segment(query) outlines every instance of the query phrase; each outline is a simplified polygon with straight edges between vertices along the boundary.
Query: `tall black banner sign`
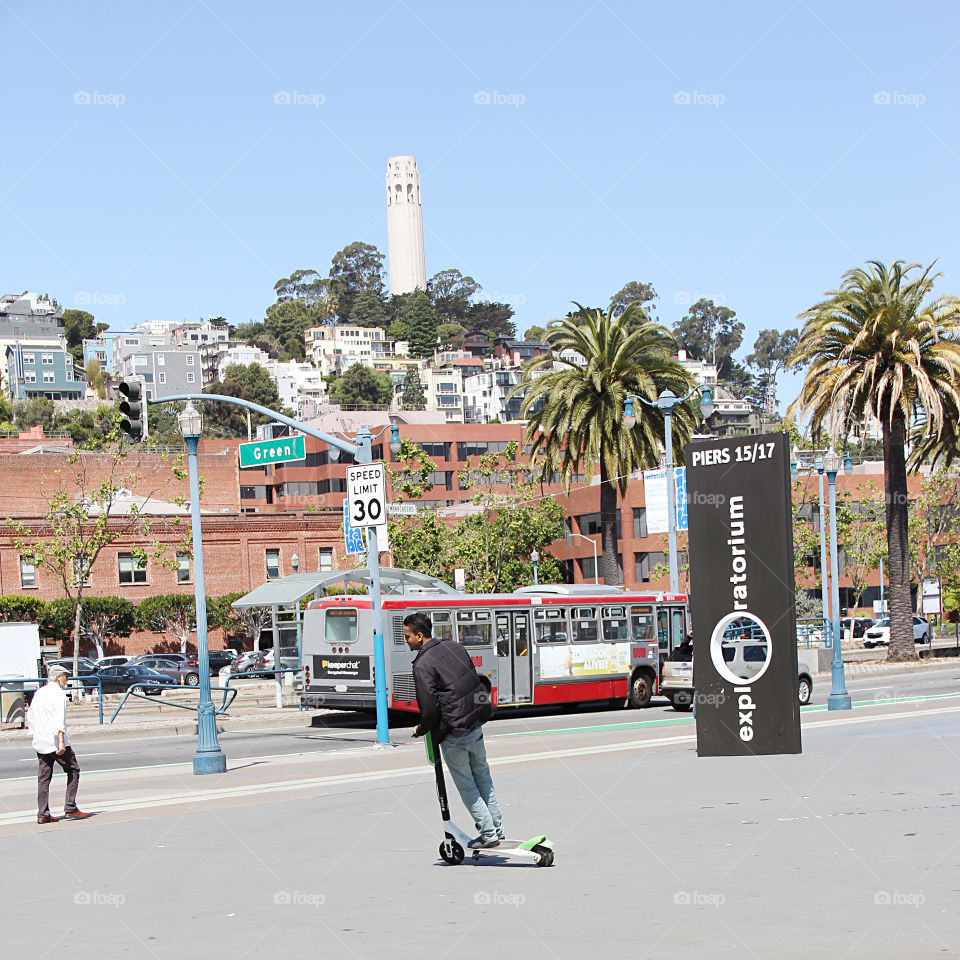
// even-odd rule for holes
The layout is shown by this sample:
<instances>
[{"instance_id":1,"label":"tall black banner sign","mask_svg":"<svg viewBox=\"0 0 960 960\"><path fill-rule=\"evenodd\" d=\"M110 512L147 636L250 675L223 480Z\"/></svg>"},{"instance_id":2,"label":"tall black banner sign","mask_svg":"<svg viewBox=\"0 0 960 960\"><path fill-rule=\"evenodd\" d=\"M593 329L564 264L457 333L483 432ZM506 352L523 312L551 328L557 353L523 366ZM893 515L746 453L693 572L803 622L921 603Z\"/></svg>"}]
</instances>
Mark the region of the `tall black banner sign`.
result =
<instances>
[{"instance_id":1,"label":"tall black banner sign","mask_svg":"<svg viewBox=\"0 0 960 960\"><path fill-rule=\"evenodd\" d=\"M685 451L688 492L691 611L693 623L698 752L700 756L761 755L801 752L792 525L788 437L782 433L689 444Z\"/></svg>"}]
</instances>

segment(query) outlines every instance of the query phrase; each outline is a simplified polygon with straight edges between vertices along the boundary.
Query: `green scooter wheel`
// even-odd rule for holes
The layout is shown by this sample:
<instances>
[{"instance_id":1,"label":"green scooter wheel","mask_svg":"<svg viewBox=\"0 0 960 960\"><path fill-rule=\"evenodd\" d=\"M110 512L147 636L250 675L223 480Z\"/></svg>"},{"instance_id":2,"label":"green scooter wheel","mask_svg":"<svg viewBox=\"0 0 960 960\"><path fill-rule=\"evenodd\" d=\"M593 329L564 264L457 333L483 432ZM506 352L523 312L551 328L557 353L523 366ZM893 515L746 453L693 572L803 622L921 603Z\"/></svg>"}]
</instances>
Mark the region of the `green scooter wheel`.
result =
<instances>
[{"instance_id":1,"label":"green scooter wheel","mask_svg":"<svg viewBox=\"0 0 960 960\"><path fill-rule=\"evenodd\" d=\"M538 866L548 867L553 865L554 861L554 852L551 848L538 844L532 848L532 851L538 855Z\"/></svg>"}]
</instances>

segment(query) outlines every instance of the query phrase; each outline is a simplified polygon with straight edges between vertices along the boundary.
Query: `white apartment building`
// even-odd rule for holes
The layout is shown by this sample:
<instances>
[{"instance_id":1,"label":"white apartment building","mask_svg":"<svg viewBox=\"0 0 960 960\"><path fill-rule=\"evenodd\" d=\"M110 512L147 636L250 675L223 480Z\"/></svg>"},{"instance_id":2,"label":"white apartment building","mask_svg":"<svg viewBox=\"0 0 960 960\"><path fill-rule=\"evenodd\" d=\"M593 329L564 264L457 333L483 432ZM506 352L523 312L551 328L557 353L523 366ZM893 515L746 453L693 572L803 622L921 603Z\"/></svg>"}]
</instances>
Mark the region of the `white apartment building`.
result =
<instances>
[{"instance_id":1,"label":"white apartment building","mask_svg":"<svg viewBox=\"0 0 960 960\"><path fill-rule=\"evenodd\" d=\"M523 379L523 371L516 369L489 371L464 378L464 408L465 422L476 423L485 423L495 420L502 422L519 419L522 400L521 396L510 397L510 393Z\"/></svg>"},{"instance_id":2,"label":"white apartment building","mask_svg":"<svg viewBox=\"0 0 960 960\"><path fill-rule=\"evenodd\" d=\"M696 384L715 387L717 383L717 369L715 364L700 361L688 356L685 350L679 349L677 359L680 364L693 378Z\"/></svg>"},{"instance_id":3,"label":"white apartment building","mask_svg":"<svg viewBox=\"0 0 960 960\"><path fill-rule=\"evenodd\" d=\"M327 385L320 370L308 362L289 361L285 363L271 360L265 366L277 385L281 406L292 409L298 418L312 416L319 406L328 402Z\"/></svg>"},{"instance_id":4,"label":"white apartment building","mask_svg":"<svg viewBox=\"0 0 960 960\"><path fill-rule=\"evenodd\" d=\"M425 410L443 412L446 417L446 422L464 423L463 377L458 369L425 367L419 370L421 381L424 387L425 403Z\"/></svg>"},{"instance_id":5,"label":"white apartment building","mask_svg":"<svg viewBox=\"0 0 960 960\"><path fill-rule=\"evenodd\" d=\"M313 327L305 331L306 353L324 375L334 374L340 376L351 366L357 363L373 367L375 361L394 356L394 342L387 338L386 332L380 328L371 328L348 325L325 327Z\"/></svg>"},{"instance_id":6,"label":"white apartment building","mask_svg":"<svg viewBox=\"0 0 960 960\"><path fill-rule=\"evenodd\" d=\"M267 352L254 345L238 342L234 342L224 348L219 344L215 368L215 380L223 381L228 365L236 364L247 366L255 362L266 369L273 362Z\"/></svg>"}]
</instances>

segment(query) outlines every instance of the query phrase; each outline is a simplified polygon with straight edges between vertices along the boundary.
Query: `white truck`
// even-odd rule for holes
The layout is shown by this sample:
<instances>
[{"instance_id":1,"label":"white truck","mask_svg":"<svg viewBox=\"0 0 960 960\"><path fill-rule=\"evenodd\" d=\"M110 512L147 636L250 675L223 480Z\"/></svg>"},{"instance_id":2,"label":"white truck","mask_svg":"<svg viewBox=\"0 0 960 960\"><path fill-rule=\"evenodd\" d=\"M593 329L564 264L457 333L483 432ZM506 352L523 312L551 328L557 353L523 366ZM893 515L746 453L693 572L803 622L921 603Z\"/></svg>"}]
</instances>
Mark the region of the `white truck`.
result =
<instances>
[{"instance_id":1,"label":"white truck","mask_svg":"<svg viewBox=\"0 0 960 960\"><path fill-rule=\"evenodd\" d=\"M27 695L38 688L37 678L41 676L41 655L39 629L37 623L20 623L2 622L0 626L0 722L4 725L24 726Z\"/></svg>"}]
</instances>

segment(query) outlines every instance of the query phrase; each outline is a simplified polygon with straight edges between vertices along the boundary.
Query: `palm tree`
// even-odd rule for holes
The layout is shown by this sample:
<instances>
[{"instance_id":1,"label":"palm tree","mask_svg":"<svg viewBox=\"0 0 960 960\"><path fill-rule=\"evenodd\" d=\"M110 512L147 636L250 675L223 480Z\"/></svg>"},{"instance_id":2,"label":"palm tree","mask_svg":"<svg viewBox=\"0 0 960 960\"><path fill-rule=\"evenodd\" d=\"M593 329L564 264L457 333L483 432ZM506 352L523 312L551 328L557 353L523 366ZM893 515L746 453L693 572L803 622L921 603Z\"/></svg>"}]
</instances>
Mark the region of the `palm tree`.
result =
<instances>
[{"instance_id":1,"label":"palm tree","mask_svg":"<svg viewBox=\"0 0 960 960\"><path fill-rule=\"evenodd\" d=\"M800 315L805 324L790 365L808 365L802 392L790 409L810 416L810 431L815 434L826 426L834 440L869 415L875 416L882 426L890 590L890 633L889 660L915 660L910 599L908 531L908 501L905 452L908 428L922 422L924 436L935 440L956 432L948 418L960 408L960 300L952 296L929 299L936 279L932 265L918 275L909 276L921 266L897 261L889 267L878 261L869 261L866 267L848 271L839 290L829 292L826 299Z\"/></svg>"},{"instance_id":2,"label":"palm tree","mask_svg":"<svg viewBox=\"0 0 960 960\"><path fill-rule=\"evenodd\" d=\"M526 365L524 381L513 392L523 394L521 416L528 421L524 437L535 455L542 451L545 478L558 471L566 491L582 460L585 464L588 482L599 464L602 549L600 570L606 584L620 583L616 526L617 493L625 494L631 471L657 464L664 437L663 413L655 409L637 410L637 425L629 430L623 424L624 402L628 391L654 401L665 388L682 397L693 385L689 374L671 355L677 343L666 329L651 322L639 304L631 304L617 316L577 305L579 313L550 325L546 338L554 353L536 357ZM681 404L673 414L673 447L679 459L694 422L693 410Z\"/></svg>"}]
</instances>

